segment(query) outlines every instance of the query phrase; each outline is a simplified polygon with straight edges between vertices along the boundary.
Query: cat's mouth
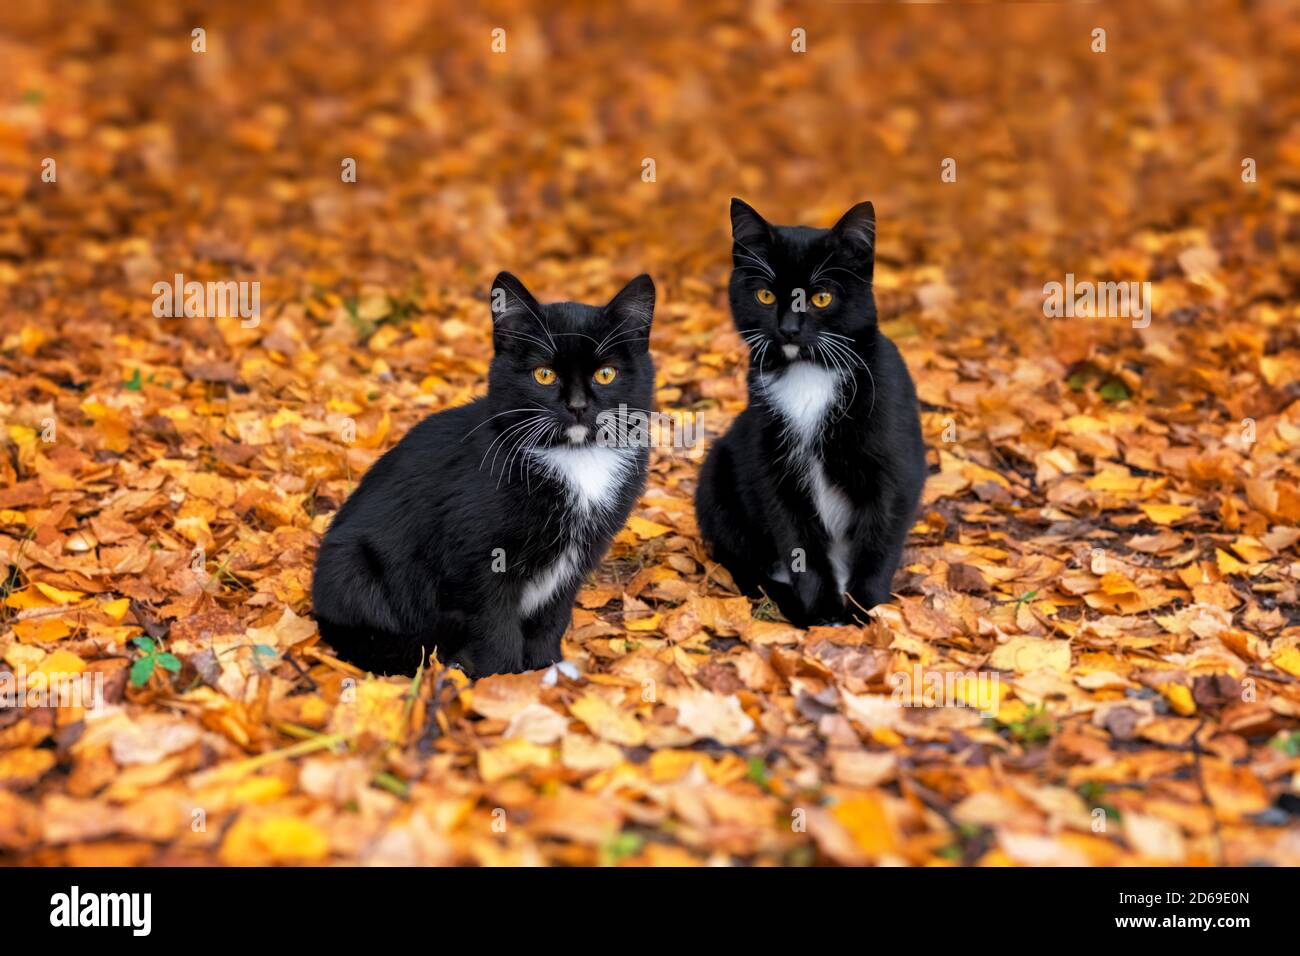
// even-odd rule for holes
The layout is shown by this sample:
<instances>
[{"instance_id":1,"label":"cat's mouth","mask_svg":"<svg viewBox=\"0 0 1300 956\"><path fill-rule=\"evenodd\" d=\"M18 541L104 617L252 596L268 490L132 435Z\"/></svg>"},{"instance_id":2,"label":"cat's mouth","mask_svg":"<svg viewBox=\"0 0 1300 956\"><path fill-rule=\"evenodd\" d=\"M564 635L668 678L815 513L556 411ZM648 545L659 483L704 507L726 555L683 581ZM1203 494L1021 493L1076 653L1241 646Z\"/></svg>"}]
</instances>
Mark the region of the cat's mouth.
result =
<instances>
[{"instance_id":1,"label":"cat's mouth","mask_svg":"<svg viewBox=\"0 0 1300 956\"><path fill-rule=\"evenodd\" d=\"M564 436L569 445L578 446L585 444L590 436L591 430L588 426L580 424L575 424L568 427L564 430Z\"/></svg>"}]
</instances>

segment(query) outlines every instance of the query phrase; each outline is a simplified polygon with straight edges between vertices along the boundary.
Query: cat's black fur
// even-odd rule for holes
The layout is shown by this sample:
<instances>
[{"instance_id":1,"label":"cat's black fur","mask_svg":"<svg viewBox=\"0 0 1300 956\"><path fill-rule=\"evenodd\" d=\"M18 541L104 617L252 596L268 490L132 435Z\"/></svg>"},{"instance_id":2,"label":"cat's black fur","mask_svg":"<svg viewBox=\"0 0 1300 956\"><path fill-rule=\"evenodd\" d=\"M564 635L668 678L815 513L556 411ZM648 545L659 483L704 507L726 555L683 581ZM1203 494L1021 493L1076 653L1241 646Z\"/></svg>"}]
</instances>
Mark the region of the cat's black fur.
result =
<instances>
[{"instance_id":1,"label":"cat's black fur","mask_svg":"<svg viewBox=\"0 0 1300 956\"><path fill-rule=\"evenodd\" d=\"M917 508L927 469L914 385L898 349L878 329L872 282L876 215L870 203L857 204L831 229L772 226L743 201L732 199L733 267L728 294L735 325L751 350L748 377L749 405L711 449L701 472L696 498L698 526L715 559L728 569L742 591L755 597L761 588L796 626L849 621L858 612L889 600L892 580ZM814 503L817 467L827 483L843 494L835 525L843 531L839 555L849 601L842 596L831 558L832 538ZM801 418L811 423L802 434L782 408L797 407L814 390L797 386L825 382L832 371L843 376L826 414ZM818 290L832 294L831 304L819 310L811 301ZM776 295L767 306L756 298L762 288ZM783 345L800 349L793 361L784 354ZM796 309L801 289L806 311Z\"/></svg>"},{"instance_id":2,"label":"cat's black fur","mask_svg":"<svg viewBox=\"0 0 1300 956\"><path fill-rule=\"evenodd\" d=\"M376 462L330 524L317 558L313 584L314 611L322 634L341 657L368 671L413 674L423 653L460 666L473 676L536 669L558 661L577 588L605 553L645 484L648 456L646 447L597 448L598 428L625 407L647 412L652 398L654 371L647 347L656 291L648 275L636 277L604 308L569 302L540 305L514 276L502 272L492 286L494 352L486 398L427 417ZM566 553L572 566L544 600L538 584ZM538 457L549 453L576 466L590 485L569 483L559 469ZM557 382L543 386L532 375L539 365L555 370ZM616 369L614 381L599 385L592 375L606 364ZM575 444L570 430L587 425L587 436ZM581 492L588 487L604 493L596 504Z\"/></svg>"}]
</instances>

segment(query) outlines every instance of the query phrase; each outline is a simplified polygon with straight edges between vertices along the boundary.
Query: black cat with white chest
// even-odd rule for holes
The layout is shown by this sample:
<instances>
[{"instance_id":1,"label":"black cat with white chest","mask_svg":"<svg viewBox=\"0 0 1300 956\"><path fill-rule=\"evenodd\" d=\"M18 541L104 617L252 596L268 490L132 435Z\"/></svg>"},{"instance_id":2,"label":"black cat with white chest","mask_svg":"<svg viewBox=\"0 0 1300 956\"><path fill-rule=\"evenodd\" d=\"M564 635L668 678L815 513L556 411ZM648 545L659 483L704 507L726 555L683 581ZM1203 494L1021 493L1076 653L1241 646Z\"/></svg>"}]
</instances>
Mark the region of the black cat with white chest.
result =
<instances>
[{"instance_id":1,"label":"black cat with white chest","mask_svg":"<svg viewBox=\"0 0 1300 956\"><path fill-rule=\"evenodd\" d=\"M492 288L494 354L485 398L427 417L376 462L330 524L317 558L313 583L313 607L322 634L341 657L368 671L413 674L423 653L462 667L471 677L540 668L561 661L561 642L580 583L601 559L646 484L648 448L608 441L608 434L628 434L623 418L649 410L655 372L647 349L656 293L648 275L638 276L604 307L568 302L541 305L513 275L501 273Z\"/></svg>"},{"instance_id":2,"label":"black cat with white chest","mask_svg":"<svg viewBox=\"0 0 1300 956\"><path fill-rule=\"evenodd\" d=\"M891 582L916 513L927 469L914 385L896 346L879 331L872 287L876 218L871 203L854 205L832 229L772 226L743 201L732 199L733 267L728 294L735 324L750 351L748 377L749 405L711 449L701 472L696 497L698 525L712 553L746 594L767 593L791 622L799 626L850 621L858 605L865 610L890 599Z\"/></svg>"}]
</instances>

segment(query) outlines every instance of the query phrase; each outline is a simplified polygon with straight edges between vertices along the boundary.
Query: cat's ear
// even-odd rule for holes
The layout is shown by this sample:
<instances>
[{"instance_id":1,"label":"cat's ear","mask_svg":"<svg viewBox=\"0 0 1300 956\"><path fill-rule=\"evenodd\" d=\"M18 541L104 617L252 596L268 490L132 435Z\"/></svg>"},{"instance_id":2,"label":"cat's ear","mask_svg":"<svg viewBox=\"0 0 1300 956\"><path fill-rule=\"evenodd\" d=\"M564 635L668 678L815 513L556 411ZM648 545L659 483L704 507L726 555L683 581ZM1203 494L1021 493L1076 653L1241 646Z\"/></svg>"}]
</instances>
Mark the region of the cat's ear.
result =
<instances>
[{"instance_id":1,"label":"cat's ear","mask_svg":"<svg viewBox=\"0 0 1300 956\"><path fill-rule=\"evenodd\" d=\"M770 245L772 235L770 226L757 211L740 199L732 197L730 210L733 238L733 256L743 254L758 255Z\"/></svg>"},{"instance_id":2,"label":"cat's ear","mask_svg":"<svg viewBox=\"0 0 1300 956\"><path fill-rule=\"evenodd\" d=\"M652 278L644 272L627 283L602 310L612 343L616 342L641 343L643 348L648 348L648 340L656 299L656 291Z\"/></svg>"},{"instance_id":3,"label":"cat's ear","mask_svg":"<svg viewBox=\"0 0 1300 956\"><path fill-rule=\"evenodd\" d=\"M858 255L869 262L873 258L876 232L876 218L873 204L868 201L858 203L842 216L833 228L833 232Z\"/></svg>"},{"instance_id":4,"label":"cat's ear","mask_svg":"<svg viewBox=\"0 0 1300 956\"><path fill-rule=\"evenodd\" d=\"M492 285L490 296L490 306L493 324L494 345L498 350L512 341L519 341L519 335L512 336L507 333L513 332L540 337L545 327L542 307L516 276L504 271L497 275Z\"/></svg>"}]
</instances>

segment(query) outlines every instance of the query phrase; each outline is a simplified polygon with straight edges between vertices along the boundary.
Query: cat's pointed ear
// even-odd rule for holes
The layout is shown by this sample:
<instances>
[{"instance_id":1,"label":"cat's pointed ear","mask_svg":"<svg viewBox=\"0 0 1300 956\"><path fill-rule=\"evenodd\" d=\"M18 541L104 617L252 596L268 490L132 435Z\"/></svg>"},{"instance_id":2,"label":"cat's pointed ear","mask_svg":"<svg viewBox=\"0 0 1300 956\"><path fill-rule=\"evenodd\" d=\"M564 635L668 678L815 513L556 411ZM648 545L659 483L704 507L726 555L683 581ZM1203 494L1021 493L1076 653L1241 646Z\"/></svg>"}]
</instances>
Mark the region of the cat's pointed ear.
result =
<instances>
[{"instance_id":1,"label":"cat's pointed ear","mask_svg":"<svg viewBox=\"0 0 1300 956\"><path fill-rule=\"evenodd\" d=\"M744 201L734 197L731 200L730 210L733 238L733 255L744 253L748 248L751 254L757 254L771 243L771 227L761 215Z\"/></svg>"},{"instance_id":2,"label":"cat's pointed ear","mask_svg":"<svg viewBox=\"0 0 1300 956\"><path fill-rule=\"evenodd\" d=\"M869 261L873 258L876 232L876 218L873 204L869 201L856 204L842 216L833 228L834 233L860 256Z\"/></svg>"},{"instance_id":3,"label":"cat's pointed ear","mask_svg":"<svg viewBox=\"0 0 1300 956\"><path fill-rule=\"evenodd\" d=\"M603 312L611 341L637 343L648 349L648 340L656 299L656 291L652 278L644 272L627 283L604 308Z\"/></svg>"},{"instance_id":4,"label":"cat's pointed ear","mask_svg":"<svg viewBox=\"0 0 1300 956\"><path fill-rule=\"evenodd\" d=\"M542 307L518 278L508 272L500 272L493 282L490 295L490 306L493 324L494 345L498 350L503 346L502 338L518 340L518 336L503 334L512 331L542 338L542 332L545 327Z\"/></svg>"}]
</instances>

